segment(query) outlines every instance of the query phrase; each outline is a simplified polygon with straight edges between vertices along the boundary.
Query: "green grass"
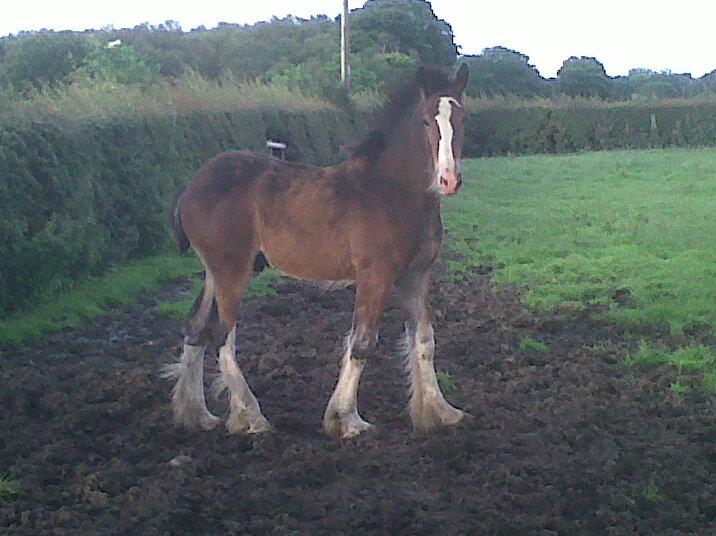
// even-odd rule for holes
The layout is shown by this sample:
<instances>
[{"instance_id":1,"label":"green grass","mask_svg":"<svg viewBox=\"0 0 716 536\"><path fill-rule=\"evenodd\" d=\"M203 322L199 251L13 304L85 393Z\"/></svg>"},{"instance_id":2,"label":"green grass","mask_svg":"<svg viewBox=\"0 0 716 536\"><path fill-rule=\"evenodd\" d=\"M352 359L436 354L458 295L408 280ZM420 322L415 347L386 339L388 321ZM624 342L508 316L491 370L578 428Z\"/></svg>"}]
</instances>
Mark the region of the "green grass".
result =
<instances>
[{"instance_id":1,"label":"green grass","mask_svg":"<svg viewBox=\"0 0 716 536\"><path fill-rule=\"evenodd\" d=\"M660 489L654 482L650 482L646 487L643 495L646 500L652 503L657 503L662 502L664 498L662 493Z\"/></svg>"},{"instance_id":2,"label":"green grass","mask_svg":"<svg viewBox=\"0 0 716 536\"><path fill-rule=\"evenodd\" d=\"M626 358L626 362L630 365L646 365L650 366L661 365L670 365L676 368L679 374L687 372L698 372L703 374L703 384L705 389L716 394L716 354L704 345L685 347L670 351L642 340L636 352ZM682 385L679 381L671 385L672 391L678 394L684 394L690 390L688 386Z\"/></svg>"},{"instance_id":3,"label":"green grass","mask_svg":"<svg viewBox=\"0 0 716 536\"><path fill-rule=\"evenodd\" d=\"M549 308L562 305L586 307L595 304L607 306L609 318L632 325L666 322L676 332L693 323L716 325L716 149L660 150L599 152L565 156L496 157L464 162L465 190L445 203L443 213L447 234L446 247L460 254L461 259L447 262L456 280L481 264L492 265L497 283L515 283L526 287L525 304L532 308Z\"/></svg>"},{"instance_id":4,"label":"green grass","mask_svg":"<svg viewBox=\"0 0 716 536\"><path fill-rule=\"evenodd\" d=\"M164 302L157 305L156 310L158 315L169 318L185 319L202 287L202 281L200 277L196 277L190 296L182 300L170 302ZM246 292L246 297L270 296L275 295L275 290L274 286L280 275L275 269L267 268L252 278Z\"/></svg>"},{"instance_id":5,"label":"green grass","mask_svg":"<svg viewBox=\"0 0 716 536\"><path fill-rule=\"evenodd\" d=\"M712 372L716 372L716 353L712 352L707 346L702 345L679 348L673 351L665 350L642 340L637 351L626 359L628 364L641 364L652 365L669 364L677 368L679 373L694 371Z\"/></svg>"},{"instance_id":6,"label":"green grass","mask_svg":"<svg viewBox=\"0 0 716 536\"><path fill-rule=\"evenodd\" d=\"M656 347L647 342L642 340L636 352L626 358L627 364L632 365L640 364L645 365L660 365L669 363L669 353L665 350Z\"/></svg>"},{"instance_id":7,"label":"green grass","mask_svg":"<svg viewBox=\"0 0 716 536\"><path fill-rule=\"evenodd\" d=\"M18 482L7 477L0 477L0 499L8 498L19 495L21 491L21 488Z\"/></svg>"},{"instance_id":8,"label":"green grass","mask_svg":"<svg viewBox=\"0 0 716 536\"><path fill-rule=\"evenodd\" d=\"M673 393L680 395L684 395L688 394L691 390L690 386L679 382L673 382L670 387Z\"/></svg>"},{"instance_id":9,"label":"green grass","mask_svg":"<svg viewBox=\"0 0 716 536\"><path fill-rule=\"evenodd\" d=\"M201 269L198 260L192 256L181 256L177 254L167 254L150 257L118 267L109 271L101 277L89 279L79 282L70 290L49 295L37 304L33 310L0 321L0 344L22 344L38 339L52 332L76 327L117 307L135 302L141 292L150 291L163 283L194 274Z\"/></svg>"},{"instance_id":10,"label":"green grass","mask_svg":"<svg viewBox=\"0 0 716 536\"><path fill-rule=\"evenodd\" d=\"M16 345L30 342L53 332L77 327L118 307L134 303L141 292L150 291L162 284L184 277L193 277L196 282L191 296L184 300L160 304L156 309L160 315L184 319L201 287L201 265L196 257L176 254L165 254L145 258L110 270L101 277L88 279L78 282L70 290L49 295L33 309L0 321L0 345ZM274 269L268 269L253 278L247 290L247 296L271 295L274 291L273 285L279 275Z\"/></svg>"},{"instance_id":11,"label":"green grass","mask_svg":"<svg viewBox=\"0 0 716 536\"><path fill-rule=\"evenodd\" d=\"M456 385L450 373L446 371L438 370L436 373L436 377L440 388L442 392L446 395L448 395L455 391Z\"/></svg>"},{"instance_id":12,"label":"green grass","mask_svg":"<svg viewBox=\"0 0 716 536\"><path fill-rule=\"evenodd\" d=\"M540 341L535 340L530 337L526 337L520 341L519 346L520 349L527 352L532 352L541 353L546 352L548 348L546 344Z\"/></svg>"}]
</instances>

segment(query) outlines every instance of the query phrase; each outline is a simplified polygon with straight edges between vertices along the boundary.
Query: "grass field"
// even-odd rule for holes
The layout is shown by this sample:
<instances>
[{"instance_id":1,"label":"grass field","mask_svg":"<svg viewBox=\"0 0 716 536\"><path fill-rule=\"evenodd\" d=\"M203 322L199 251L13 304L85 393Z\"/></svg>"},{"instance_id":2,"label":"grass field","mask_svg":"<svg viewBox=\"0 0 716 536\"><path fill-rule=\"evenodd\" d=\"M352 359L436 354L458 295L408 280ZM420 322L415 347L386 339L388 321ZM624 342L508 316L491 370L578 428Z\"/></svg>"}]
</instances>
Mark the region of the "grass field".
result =
<instances>
[{"instance_id":1,"label":"grass field","mask_svg":"<svg viewBox=\"0 0 716 536\"><path fill-rule=\"evenodd\" d=\"M481 264L492 265L497 283L516 283L527 287L526 306L533 307L608 305L612 319L633 324L667 322L674 332L695 324L716 325L716 150L710 149L600 152L566 156L530 156L514 158L489 158L465 162L465 191L447 202L443 213L448 234L447 247L461 254L462 259L450 261L450 269L458 276Z\"/></svg>"}]
</instances>

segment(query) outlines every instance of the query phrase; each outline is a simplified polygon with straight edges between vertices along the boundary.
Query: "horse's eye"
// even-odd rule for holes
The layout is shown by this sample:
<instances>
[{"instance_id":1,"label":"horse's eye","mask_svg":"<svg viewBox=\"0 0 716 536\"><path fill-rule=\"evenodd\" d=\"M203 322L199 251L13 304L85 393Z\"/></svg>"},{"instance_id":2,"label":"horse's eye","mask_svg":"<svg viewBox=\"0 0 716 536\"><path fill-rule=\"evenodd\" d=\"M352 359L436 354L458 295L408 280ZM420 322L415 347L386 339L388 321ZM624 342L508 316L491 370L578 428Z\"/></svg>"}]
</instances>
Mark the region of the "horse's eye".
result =
<instances>
[{"instance_id":1,"label":"horse's eye","mask_svg":"<svg viewBox=\"0 0 716 536\"><path fill-rule=\"evenodd\" d=\"M429 120L427 119L423 119L423 122L424 126L429 127L431 124Z\"/></svg>"}]
</instances>

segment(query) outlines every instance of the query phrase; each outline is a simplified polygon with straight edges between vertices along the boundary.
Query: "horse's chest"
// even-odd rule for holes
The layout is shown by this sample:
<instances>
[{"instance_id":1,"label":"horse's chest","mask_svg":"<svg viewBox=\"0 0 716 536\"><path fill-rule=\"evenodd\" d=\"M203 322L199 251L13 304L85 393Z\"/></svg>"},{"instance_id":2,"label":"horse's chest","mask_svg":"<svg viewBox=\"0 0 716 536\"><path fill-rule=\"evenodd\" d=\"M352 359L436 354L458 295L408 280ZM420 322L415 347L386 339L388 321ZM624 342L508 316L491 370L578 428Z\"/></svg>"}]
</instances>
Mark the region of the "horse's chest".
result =
<instances>
[{"instance_id":1,"label":"horse's chest","mask_svg":"<svg viewBox=\"0 0 716 536\"><path fill-rule=\"evenodd\" d=\"M415 267L421 267L426 268L433 264L437 257L441 248L442 236L442 226L439 212L433 212L426 215L422 220L419 225L412 225L403 238L407 244L412 245L407 250L408 256L405 260L408 265Z\"/></svg>"}]
</instances>

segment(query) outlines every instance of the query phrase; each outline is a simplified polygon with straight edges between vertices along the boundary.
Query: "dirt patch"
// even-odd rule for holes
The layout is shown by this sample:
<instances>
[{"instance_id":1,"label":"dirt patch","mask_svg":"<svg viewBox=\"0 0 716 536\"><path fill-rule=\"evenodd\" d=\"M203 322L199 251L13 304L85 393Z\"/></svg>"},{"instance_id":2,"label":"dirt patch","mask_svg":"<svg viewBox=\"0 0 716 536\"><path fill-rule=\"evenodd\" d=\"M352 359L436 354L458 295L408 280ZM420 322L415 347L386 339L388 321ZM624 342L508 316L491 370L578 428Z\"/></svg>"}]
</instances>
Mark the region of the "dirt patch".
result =
<instances>
[{"instance_id":1,"label":"dirt patch","mask_svg":"<svg viewBox=\"0 0 716 536\"><path fill-rule=\"evenodd\" d=\"M675 372L667 368L632 369L621 363L631 344L617 327L597 320L590 313L565 311L539 316L522 310L517 289L494 290L487 276L478 276L463 284L440 283L434 290L438 368L449 372L457 385L449 400L473 413L472 421L454 430L430 436L412 434L405 410L405 380L395 350L403 321L395 307L386 311L379 349L366 369L358 400L364 417L379 426L378 433L348 444L328 439L321 432L321 415L337 378L341 340L350 325L352 297L350 290L328 292L295 282L282 283L276 296L247 303L240 318L239 361L276 433L256 439L228 436L223 427L209 433L189 434L172 426L168 402L170 386L157 376L159 366L175 360L181 345L180 323L153 316L154 295L83 330L54 335L31 347L3 351L0 357L0 469L21 482L22 494L0 500L0 533L23 534L504 534L713 534L716 529L716 433L713 400L696 387L685 399L670 391ZM528 336L547 344L547 352L519 350L519 342ZM226 400L208 402L215 414L226 417ZM179 294L187 285L163 288L159 295ZM209 360L206 373L215 372L215 361Z\"/></svg>"}]
</instances>

